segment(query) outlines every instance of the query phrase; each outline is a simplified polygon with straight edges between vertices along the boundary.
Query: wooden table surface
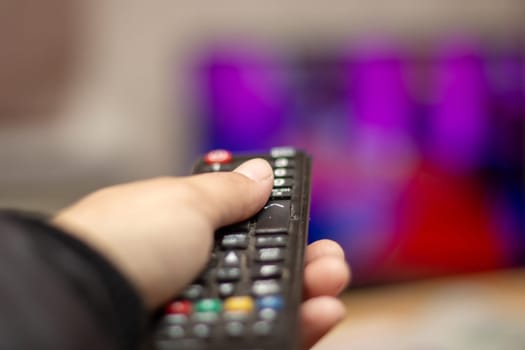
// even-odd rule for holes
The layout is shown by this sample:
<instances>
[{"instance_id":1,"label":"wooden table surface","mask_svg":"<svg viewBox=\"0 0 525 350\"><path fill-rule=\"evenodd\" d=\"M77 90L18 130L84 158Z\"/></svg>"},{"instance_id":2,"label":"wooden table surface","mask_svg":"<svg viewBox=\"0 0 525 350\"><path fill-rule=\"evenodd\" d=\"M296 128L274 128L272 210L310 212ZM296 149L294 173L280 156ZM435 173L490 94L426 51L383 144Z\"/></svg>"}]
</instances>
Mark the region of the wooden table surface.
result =
<instances>
[{"instance_id":1,"label":"wooden table surface","mask_svg":"<svg viewBox=\"0 0 525 350\"><path fill-rule=\"evenodd\" d=\"M444 350L484 349L505 350L525 350L525 269L518 269L442 278L348 291L342 297L347 307L347 316L343 322L318 344L313 348L317 350L363 349Z\"/></svg>"}]
</instances>

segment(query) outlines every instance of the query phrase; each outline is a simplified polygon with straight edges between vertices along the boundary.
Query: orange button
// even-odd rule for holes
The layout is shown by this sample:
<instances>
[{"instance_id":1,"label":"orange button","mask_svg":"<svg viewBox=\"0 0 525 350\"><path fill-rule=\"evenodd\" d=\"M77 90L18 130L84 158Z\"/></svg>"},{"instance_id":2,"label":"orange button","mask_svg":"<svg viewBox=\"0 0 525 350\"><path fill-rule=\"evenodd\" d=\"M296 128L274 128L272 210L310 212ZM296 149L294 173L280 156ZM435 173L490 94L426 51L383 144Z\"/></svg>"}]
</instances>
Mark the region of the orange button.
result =
<instances>
[{"instance_id":1,"label":"orange button","mask_svg":"<svg viewBox=\"0 0 525 350\"><path fill-rule=\"evenodd\" d=\"M225 300L224 305L224 310L230 312L250 312L253 310L254 306L254 302L252 298L248 296L243 296L245 297L231 297Z\"/></svg>"}]
</instances>

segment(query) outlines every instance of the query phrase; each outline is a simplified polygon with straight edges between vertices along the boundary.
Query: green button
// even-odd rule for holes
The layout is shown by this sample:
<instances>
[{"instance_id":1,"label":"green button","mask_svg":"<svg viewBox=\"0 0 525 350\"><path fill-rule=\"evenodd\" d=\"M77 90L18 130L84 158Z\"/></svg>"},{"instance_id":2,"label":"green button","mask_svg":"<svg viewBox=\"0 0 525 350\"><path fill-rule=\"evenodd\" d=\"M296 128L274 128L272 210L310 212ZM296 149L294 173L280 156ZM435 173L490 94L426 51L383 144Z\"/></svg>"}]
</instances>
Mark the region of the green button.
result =
<instances>
[{"instance_id":1,"label":"green button","mask_svg":"<svg viewBox=\"0 0 525 350\"><path fill-rule=\"evenodd\" d=\"M211 299L203 299L196 303L195 311L200 312L213 312L218 313L221 311L222 307L220 299L213 299L209 298Z\"/></svg>"}]
</instances>

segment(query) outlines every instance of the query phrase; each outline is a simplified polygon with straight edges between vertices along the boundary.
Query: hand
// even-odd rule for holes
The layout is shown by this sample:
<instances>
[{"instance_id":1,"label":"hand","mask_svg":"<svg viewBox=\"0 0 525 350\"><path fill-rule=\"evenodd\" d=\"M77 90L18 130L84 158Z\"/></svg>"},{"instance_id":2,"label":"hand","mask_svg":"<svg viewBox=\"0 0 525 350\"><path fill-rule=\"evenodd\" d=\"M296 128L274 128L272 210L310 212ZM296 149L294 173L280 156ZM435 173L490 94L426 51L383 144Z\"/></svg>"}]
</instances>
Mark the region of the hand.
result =
<instances>
[{"instance_id":1,"label":"hand","mask_svg":"<svg viewBox=\"0 0 525 350\"><path fill-rule=\"evenodd\" d=\"M110 187L97 191L58 213L53 220L54 224L63 228L97 250L116 266L134 285L150 309L159 307L190 283L206 264L211 247L214 229L249 218L262 208L269 196L273 183L272 169L266 161L255 159L244 163L232 172L210 173L178 178L160 178ZM349 274L341 249L335 242L321 241L308 246L305 259L305 299L301 311L305 349L309 348L344 316L344 307L335 297L348 282Z\"/></svg>"}]
</instances>

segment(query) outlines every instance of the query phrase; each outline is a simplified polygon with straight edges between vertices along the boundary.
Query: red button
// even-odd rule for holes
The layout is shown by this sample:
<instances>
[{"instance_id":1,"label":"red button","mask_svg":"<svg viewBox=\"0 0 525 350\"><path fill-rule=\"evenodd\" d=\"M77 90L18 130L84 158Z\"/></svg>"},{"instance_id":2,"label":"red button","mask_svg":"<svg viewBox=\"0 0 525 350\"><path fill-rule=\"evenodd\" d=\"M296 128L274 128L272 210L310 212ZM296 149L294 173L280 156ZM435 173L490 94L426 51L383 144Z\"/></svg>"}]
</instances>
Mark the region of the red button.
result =
<instances>
[{"instance_id":1,"label":"red button","mask_svg":"<svg viewBox=\"0 0 525 350\"><path fill-rule=\"evenodd\" d=\"M192 303L186 300L181 300L183 301L176 301L170 304L166 307L166 313L169 314L182 314L187 315L191 314L192 310Z\"/></svg>"},{"instance_id":2,"label":"red button","mask_svg":"<svg viewBox=\"0 0 525 350\"><path fill-rule=\"evenodd\" d=\"M219 150L214 150L207 153L204 157L204 161L208 164L212 164L216 163L223 164L228 163L232 160L232 156L231 152L221 149L217 149Z\"/></svg>"}]
</instances>

